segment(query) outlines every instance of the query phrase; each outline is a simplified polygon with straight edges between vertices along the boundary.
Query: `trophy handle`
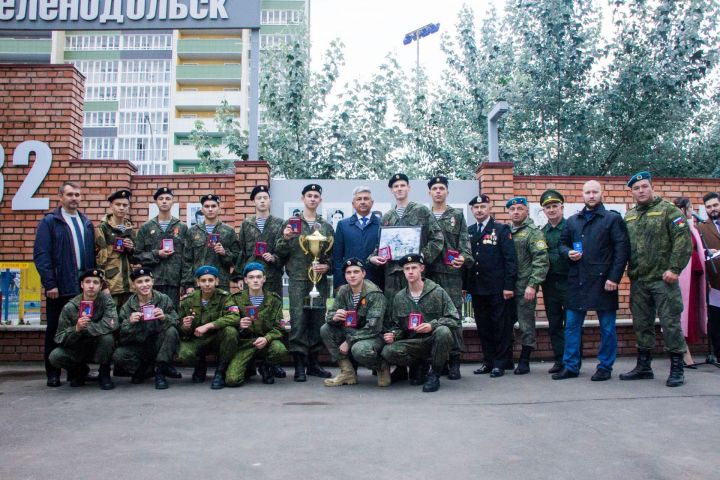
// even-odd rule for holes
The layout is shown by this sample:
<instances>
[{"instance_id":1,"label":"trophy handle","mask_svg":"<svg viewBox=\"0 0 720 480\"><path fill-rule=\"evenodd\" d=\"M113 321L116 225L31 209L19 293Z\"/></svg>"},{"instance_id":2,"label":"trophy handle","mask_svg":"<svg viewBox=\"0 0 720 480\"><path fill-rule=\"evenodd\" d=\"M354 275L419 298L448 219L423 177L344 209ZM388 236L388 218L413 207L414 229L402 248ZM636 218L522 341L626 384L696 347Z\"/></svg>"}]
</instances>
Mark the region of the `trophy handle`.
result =
<instances>
[{"instance_id":1,"label":"trophy handle","mask_svg":"<svg viewBox=\"0 0 720 480\"><path fill-rule=\"evenodd\" d=\"M328 245L324 253L325 255L329 254L330 250L331 250L334 243L334 237L330 237L329 239L328 237Z\"/></svg>"},{"instance_id":2,"label":"trophy handle","mask_svg":"<svg viewBox=\"0 0 720 480\"><path fill-rule=\"evenodd\" d=\"M298 237L299 246L300 244L301 249L305 255L309 255L309 251L307 247L307 242L306 237L305 235Z\"/></svg>"}]
</instances>

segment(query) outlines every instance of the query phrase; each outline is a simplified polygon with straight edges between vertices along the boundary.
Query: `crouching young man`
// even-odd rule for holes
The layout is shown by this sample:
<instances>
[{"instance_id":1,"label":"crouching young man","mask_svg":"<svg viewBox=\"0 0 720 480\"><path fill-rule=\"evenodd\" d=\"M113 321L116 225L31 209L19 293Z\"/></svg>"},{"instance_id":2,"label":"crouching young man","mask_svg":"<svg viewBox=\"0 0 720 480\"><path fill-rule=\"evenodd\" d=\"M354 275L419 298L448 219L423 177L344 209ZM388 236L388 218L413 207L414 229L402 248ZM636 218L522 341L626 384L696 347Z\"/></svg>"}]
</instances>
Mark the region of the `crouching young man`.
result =
<instances>
[{"instance_id":1,"label":"crouching young man","mask_svg":"<svg viewBox=\"0 0 720 480\"><path fill-rule=\"evenodd\" d=\"M153 289L154 281L152 271L147 268L134 269L130 276L135 291L123 306L119 314L121 322L119 344L113 356L114 365L132 373L131 383L138 384L144 382L146 369L155 367L155 389L168 389L167 376L181 379L181 374L171 367L172 360L179 347L179 335L176 328L178 316L170 297Z\"/></svg>"},{"instance_id":2,"label":"crouching young man","mask_svg":"<svg viewBox=\"0 0 720 480\"><path fill-rule=\"evenodd\" d=\"M375 284L365 279L366 271L363 263L358 258L352 258L345 261L342 267L347 284L340 287L335 295L334 307L328 312L326 322L320 329L321 337L333 360L337 362L341 372L335 377L324 381L325 386L331 387L345 385L357 384L357 374L350 358L360 365L377 371L377 383L379 387L386 387L390 385L389 365L382 358L380 353L384 345L382 336L386 302L384 294Z\"/></svg>"},{"instance_id":3,"label":"crouching young man","mask_svg":"<svg viewBox=\"0 0 720 480\"><path fill-rule=\"evenodd\" d=\"M58 345L50 354L49 361L53 367L67 369L71 387L84 386L86 376L89 371L88 362L93 361L100 364L98 382L101 389L108 390L115 388L109 372L114 348L114 340L113 333L118 329L118 319L116 306L111 296L102 292L105 282L103 270L91 269L82 272L79 278L81 288L83 293L71 299L62 309L56 334L54 340Z\"/></svg>"}]
</instances>

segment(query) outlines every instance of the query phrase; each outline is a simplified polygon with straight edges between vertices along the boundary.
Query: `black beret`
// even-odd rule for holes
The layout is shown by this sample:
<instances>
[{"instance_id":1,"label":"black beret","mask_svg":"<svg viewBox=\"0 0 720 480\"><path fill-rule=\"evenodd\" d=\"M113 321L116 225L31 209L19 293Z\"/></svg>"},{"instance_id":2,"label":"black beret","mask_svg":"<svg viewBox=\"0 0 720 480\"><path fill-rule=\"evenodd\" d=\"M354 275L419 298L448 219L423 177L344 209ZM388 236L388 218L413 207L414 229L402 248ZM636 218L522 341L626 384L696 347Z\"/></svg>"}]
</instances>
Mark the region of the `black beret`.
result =
<instances>
[{"instance_id":1,"label":"black beret","mask_svg":"<svg viewBox=\"0 0 720 480\"><path fill-rule=\"evenodd\" d=\"M486 203L490 203L490 200L488 196L484 194L480 194L480 195L474 197L470 200L468 204L472 206L476 204Z\"/></svg>"},{"instance_id":2,"label":"black beret","mask_svg":"<svg viewBox=\"0 0 720 480\"><path fill-rule=\"evenodd\" d=\"M265 192L269 193L269 189L267 186L263 185L259 185L255 187L251 190L250 196L250 200L252 201L258 193Z\"/></svg>"},{"instance_id":3,"label":"black beret","mask_svg":"<svg viewBox=\"0 0 720 480\"><path fill-rule=\"evenodd\" d=\"M430 179L427 184L429 189L434 185L439 183L444 184L447 188L449 184L448 178L444 176L435 176Z\"/></svg>"},{"instance_id":4,"label":"black beret","mask_svg":"<svg viewBox=\"0 0 720 480\"><path fill-rule=\"evenodd\" d=\"M79 276L79 282L81 283L85 278L94 277L99 278L103 283L105 280L105 275L103 270L99 269L85 269Z\"/></svg>"},{"instance_id":5,"label":"black beret","mask_svg":"<svg viewBox=\"0 0 720 480\"><path fill-rule=\"evenodd\" d=\"M153 278L152 271L150 268L145 267L141 267L133 270L130 275L131 281L134 281L139 278L144 276L148 276L152 278Z\"/></svg>"},{"instance_id":6,"label":"black beret","mask_svg":"<svg viewBox=\"0 0 720 480\"><path fill-rule=\"evenodd\" d=\"M320 185L316 184L309 184L304 187L302 191L302 195L303 195L309 191L313 191L322 194L322 188Z\"/></svg>"},{"instance_id":7,"label":"black beret","mask_svg":"<svg viewBox=\"0 0 720 480\"><path fill-rule=\"evenodd\" d=\"M111 202L117 199L130 199L132 194L131 194L130 190L124 189L115 192L108 197L108 201Z\"/></svg>"},{"instance_id":8,"label":"black beret","mask_svg":"<svg viewBox=\"0 0 720 480\"><path fill-rule=\"evenodd\" d=\"M403 173L397 173L391 177L388 183L388 188L392 188L393 184L398 181L403 180L408 183L409 183L409 178Z\"/></svg>"},{"instance_id":9,"label":"black beret","mask_svg":"<svg viewBox=\"0 0 720 480\"><path fill-rule=\"evenodd\" d=\"M365 271L365 267L363 263L359 258L353 257L348 259L343 262L343 273L348 267L355 266L359 267Z\"/></svg>"},{"instance_id":10,"label":"black beret","mask_svg":"<svg viewBox=\"0 0 720 480\"><path fill-rule=\"evenodd\" d=\"M220 198L218 195L212 194L207 194L200 197L200 201L201 205L205 203L207 201L213 201L219 203L220 203Z\"/></svg>"},{"instance_id":11,"label":"black beret","mask_svg":"<svg viewBox=\"0 0 720 480\"><path fill-rule=\"evenodd\" d=\"M154 193L153 197L156 201L157 200L159 196L164 194L168 194L172 196L174 195L171 189L167 187L161 187Z\"/></svg>"},{"instance_id":12,"label":"black beret","mask_svg":"<svg viewBox=\"0 0 720 480\"><path fill-rule=\"evenodd\" d=\"M559 192L551 189L544 191L540 198L540 202L541 206L545 206L546 204L555 202L564 203L564 199L563 195Z\"/></svg>"},{"instance_id":13,"label":"black beret","mask_svg":"<svg viewBox=\"0 0 720 480\"><path fill-rule=\"evenodd\" d=\"M417 253L413 253L413 254L406 255L399 259L399 263L401 267L409 263L417 263L424 264L424 259L422 255L422 254Z\"/></svg>"}]
</instances>

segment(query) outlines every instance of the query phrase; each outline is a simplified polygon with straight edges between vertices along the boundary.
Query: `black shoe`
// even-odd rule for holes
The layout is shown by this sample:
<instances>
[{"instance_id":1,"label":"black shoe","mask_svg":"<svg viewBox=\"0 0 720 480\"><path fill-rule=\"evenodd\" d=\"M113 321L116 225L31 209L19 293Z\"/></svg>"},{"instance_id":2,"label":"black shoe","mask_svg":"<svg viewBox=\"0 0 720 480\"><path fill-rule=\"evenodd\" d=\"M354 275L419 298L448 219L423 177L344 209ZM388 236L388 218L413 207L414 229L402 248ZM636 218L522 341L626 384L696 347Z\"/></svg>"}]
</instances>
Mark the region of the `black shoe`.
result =
<instances>
[{"instance_id":1,"label":"black shoe","mask_svg":"<svg viewBox=\"0 0 720 480\"><path fill-rule=\"evenodd\" d=\"M60 387L62 384L60 378L60 376L54 374L49 376L48 375L46 385L49 387Z\"/></svg>"},{"instance_id":2,"label":"black shoe","mask_svg":"<svg viewBox=\"0 0 720 480\"><path fill-rule=\"evenodd\" d=\"M69 383L71 387L81 387L85 385L85 375L89 369L85 364L85 369L82 368L82 366L67 370L67 376Z\"/></svg>"},{"instance_id":3,"label":"black shoe","mask_svg":"<svg viewBox=\"0 0 720 480\"><path fill-rule=\"evenodd\" d=\"M162 372L158 369L155 376L155 389L161 390L168 389L169 385L165 376Z\"/></svg>"},{"instance_id":4,"label":"black shoe","mask_svg":"<svg viewBox=\"0 0 720 480\"><path fill-rule=\"evenodd\" d=\"M440 376L432 370L427 374L422 390L424 392L434 392L438 390L440 386Z\"/></svg>"},{"instance_id":5,"label":"black shoe","mask_svg":"<svg viewBox=\"0 0 720 480\"><path fill-rule=\"evenodd\" d=\"M638 356L636 366L629 373L620 374L620 380L631 380L654 379L654 374L651 365L652 358L650 350L638 349Z\"/></svg>"},{"instance_id":6,"label":"black shoe","mask_svg":"<svg viewBox=\"0 0 720 480\"><path fill-rule=\"evenodd\" d=\"M112 380L110 373L110 363L100 365L99 372L98 381L99 385L102 390L112 390L115 386Z\"/></svg>"},{"instance_id":7,"label":"black shoe","mask_svg":"<svg viewBox=\"0 0 720 480\"><path fill-rule=\"evenodd\" d=\"M258 369L262 378L262 384L274 384L275 382L272 371L271 367L263 362L258 364Z\"/></svg>"},{"instance_id":8,"label":"black shoe","mask_svg":"<svg viewBox=\"0 0 720 480\"><path fill-rule=\"evenodd\" d=\"M448 373L447 375L449 380L456 380L461 379L460 364L460 354L451 354L448 363Z\"/></svg>"},{"instance_id":9,"label":"black shoe","mask_svg":"<svg viewBox=\"0 0 720 480\"><path fill-rule=\"evenodd\" d=\"M168 377L174 379L180 379L182 378L182 374L173 366L168 364L164 366L162 372L165 377Z\"/></svg>"},{"instance_id":10,"label":"black shoe","mask_svg":"<svg viewBox=\"0 0 720 480\"><path fill-rule=\"evenodd\" d=\"M408 368L404 366L397 365L391 373L391 383L397 383L403 381L409 380Z\"/></svg>"},{"instance_id":11,"label":"black shoe","mask_svg":"<svg viewBox=\"0 0 720 480\"><path fill-rule=\"evenodd\" d=\"M476 375L487 374L491 373L492 367L491 367L487 364L483 363L479 368L474 370L472 373Z\"/></svg>"},{"instance_id":12,"label":"black shoe","mask_svg":"<svg viewBox=\"0 0 720 480\"><path fill-rule=\"evenodd\" d=\"M272 371L273 377L278 378L286 378L287 375L285 371L282 367L275 365L270 365L269 367Z\"/></svg>"},{"instance_id":13,"label":"black shoe","mask_svg":"<svg viewBox=\"0 0 720 480\"><path fill-rule=\"evenodd\" d=\"M223 389L225 386L225 373L229 364L222 362L218 363L211 385L211 389L216 390Z\"/></svg>"},{"instance_id":14,"label":"black shoe","mask_svg":"<svg viewBox=\"0 0 720 480\"><path fill-rule=\"evenodd\" d=\"M414 365L410 367L410 385L421 385L425 384L429 370L429 366L426 362L422 362L422 363Z\"/></svg>"},{"instance_id":15,"label":"black shoe","mask_svg":"<svg viewBox=\"0 0 720 480\"><path fill-rule=\"evenodd\" d=\"M522 375L530 373L530 367L529 365L530 355L533 349L528 346L523 346L518 364L515 370L514 369L514 374L518 375Z\"/></svg>"},{"instance_id":16,"label":"black shoe","mask_svg":"<svg viewBox=\"0 0 720 480\"><path fill-rule=\"evenodd\" d=\"M305 358L303 354L295 353L293 355L295 372L294 373L294 381L299 382L303 382L307 381L305 362Z\"/></svg>"},{"instance_id":17,"label":"black shoe","mask_svg":"<svg viewBox=\"0 0 720 480\"><path fill-rule=\"evenodd\" d=\"M552 375L551 379L556 380L561 380L573 378L577 378L580 374L577 372L573 372L565 368L563 368L558 372Z\"/></svg>"},{"instance_id":18,"label":"black shoe","mask_svg":"<svg viewBox=\"0 0 720 480\"><path fill-rule=\"evenodd\" d=\"M610 380L611 378L611 372L605 369L601 368L597 368L596 372L592 375L591 380L592 381L603 381Z\"/></svg>"},{"instance_id":19,"label":"black shoe","mask_svg":"<svg viewBox=\"0 0 720 480\"><path fill-rule=\"evenodd\" d=\"M680 386L684 384L684 375L682 361L682 354L670 354L671 363L671 367L669 376L666 382L666 386L671 387L676 387Z\"/></svg>"},{"instance_id":20,"label":"black shoe","mask_svg":"<svg viewBox=\"0 0 720 480\"><path fill-rule=\"evenodd\" d=\"M558 361L556 360L553 365L548 371L549 374L552 374L557 373L561 371L563 367L563 365L562 361Z\"/></svg>"},{"instance_id":21,"label":"black shoe","mask_svg":"<svg viewBox=\"0 0 720 480\"><path fill-rule=\"evenodd\" d=\"M306 370L306 374L310 376L314 376L322 378L331 378L332 374L326 370L320 365L318 357L318 353L311 353L308 358L308 364Z\"/></svg>"},{"instance_id":22,"label":"black shoe","mask_svg":"<svg viewBox=\"0 0 720 480\"><path fill-rule=\"evenodd\" d=\"M495 378L499 377L504 376L504 369L498 368L496 367L491 370L490 375L491 378Z\"/></svg>"},{"instance_id":23,"label":"black shoe","mask_svg":"<svg viewBox=\"0 0 720 480\"><path fill-rule=\"evenodd\" d=\"M192 383L204 383L206 379L207 373L207 365L205 357L203 355L198 361L194 368L192 376Z\"/></svg>"}]
</instances>

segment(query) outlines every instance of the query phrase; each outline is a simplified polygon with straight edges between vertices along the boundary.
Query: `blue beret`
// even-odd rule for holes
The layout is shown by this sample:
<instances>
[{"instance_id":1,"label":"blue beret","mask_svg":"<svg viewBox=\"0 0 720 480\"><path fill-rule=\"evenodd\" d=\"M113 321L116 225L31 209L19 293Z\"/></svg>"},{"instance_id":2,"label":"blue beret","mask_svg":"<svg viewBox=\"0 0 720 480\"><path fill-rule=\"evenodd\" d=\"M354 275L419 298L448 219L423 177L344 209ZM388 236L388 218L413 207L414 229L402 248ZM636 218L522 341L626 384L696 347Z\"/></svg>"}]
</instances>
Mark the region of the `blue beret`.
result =
<instances>
[{"instance_id":1,"label":"blue beret","mask_svg":"<svg viewBox=\"0 0 720 480\"><path fill-rule=\"evenodd\" d=\"M200 267L195 271L195 277L198 278L204 275L210 274L216 277L219 277L219 272L217 268L213 266L209 265L205 265Z\"/></svg>"},{"instance_id":2,"label":"blue beret","mask_svg":"<svg viewBox=\"0 0 720 480\"><path fill-rule=\"evenodd\" d=\"M246 264L244 268L243 269L243 276L247 276L248 273L252 271L258 270L264 273L265 273L265 269L264 265L258 262L253 262Z\"/></svg>"},{"instance_id":3,"label":"blue beret","mask_svg":"<svg viewBox=\"0 0 720 480\"><path fill-rule=\"evenodd\" d=\"M526 206L527 208L528 204L527 199L524 197L514 197L507 201L506 206L506 208L510 208L512 205L516 205L521 204Z\"/></svg>"},{"instance_id":4,"label":"blue beret","mask_svg":"<svg viewBox=\"0 0 720 480\"><path fill-rule=\"evenodd\" d=\"M627 183L627 186L630 187L635 183L642 180L651 180L651 173L647 171L643 171L637 173L631 177Z\"/></svg>"}]
</instances>

